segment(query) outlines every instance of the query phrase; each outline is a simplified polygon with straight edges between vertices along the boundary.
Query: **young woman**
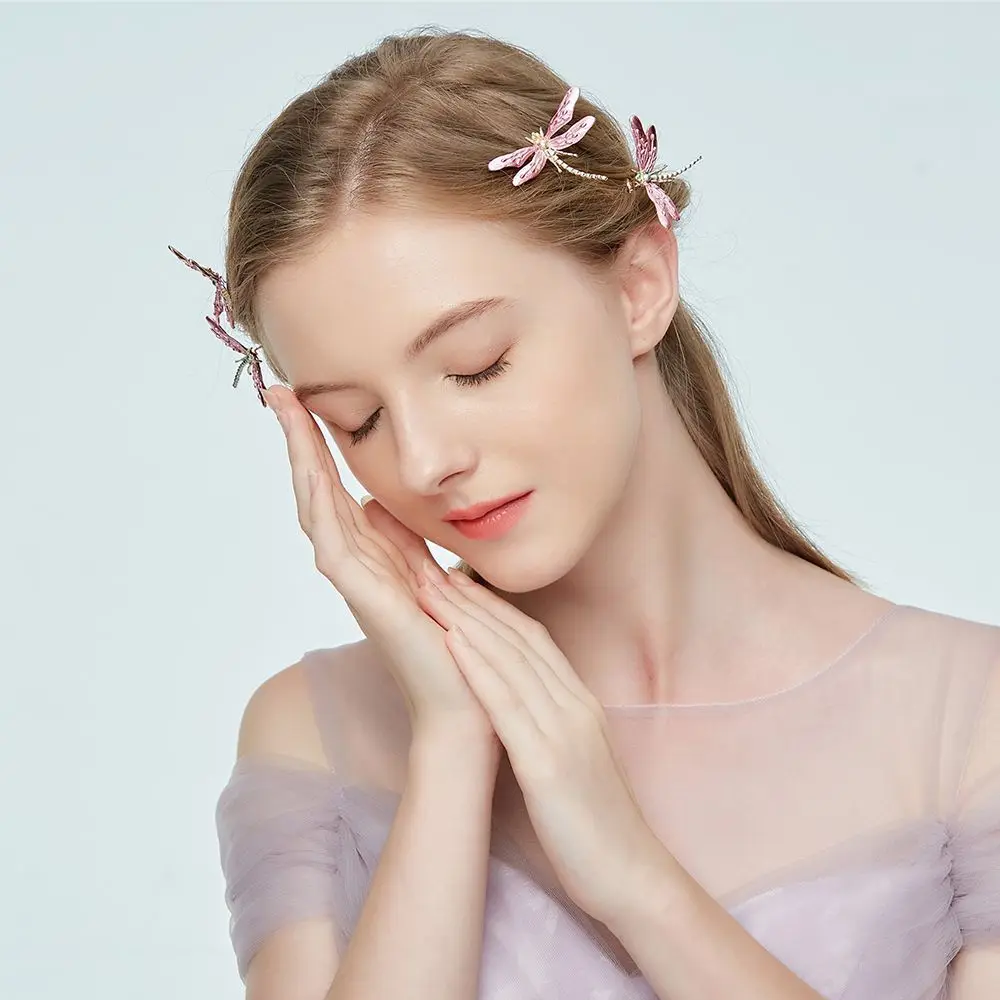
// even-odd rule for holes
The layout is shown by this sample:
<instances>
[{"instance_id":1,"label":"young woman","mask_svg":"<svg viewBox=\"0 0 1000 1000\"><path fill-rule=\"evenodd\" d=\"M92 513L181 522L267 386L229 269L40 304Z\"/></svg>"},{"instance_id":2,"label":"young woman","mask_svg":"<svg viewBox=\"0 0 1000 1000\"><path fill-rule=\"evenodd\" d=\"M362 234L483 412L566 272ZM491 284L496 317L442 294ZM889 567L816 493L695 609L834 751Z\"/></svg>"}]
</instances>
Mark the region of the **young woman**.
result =
<instances>
[{"instance_id":1,"label":"young woman","mask_svg":"<svg viewBox=\"0 0 1000 1000\"><path fill-rule=\"evenodd\" d=\"M655 165L655 133L632 118L632 137L528 52L480 35L427 31L386 39L292 102L268 128L243 165L232 198L223 305L260 348L279 380L265 396L285 432L299 521L314 546L316 566L350 606L366 638L334 649L313 650L266 681L248 701L239 736L238 758L217 813L234 947L250 1000L418 1000L639 998L725 1000L990 1000L1000 991L1000 628L878 598L820 551L784 511L753 464L708 333L679 295L675 223L690 199L685 181ZM350 470L373 498L363 509L346 493L318 423L325 424ZM456 573L445 574L429 555L425 538L463 557Z\"/></svg>"}]
</instances>

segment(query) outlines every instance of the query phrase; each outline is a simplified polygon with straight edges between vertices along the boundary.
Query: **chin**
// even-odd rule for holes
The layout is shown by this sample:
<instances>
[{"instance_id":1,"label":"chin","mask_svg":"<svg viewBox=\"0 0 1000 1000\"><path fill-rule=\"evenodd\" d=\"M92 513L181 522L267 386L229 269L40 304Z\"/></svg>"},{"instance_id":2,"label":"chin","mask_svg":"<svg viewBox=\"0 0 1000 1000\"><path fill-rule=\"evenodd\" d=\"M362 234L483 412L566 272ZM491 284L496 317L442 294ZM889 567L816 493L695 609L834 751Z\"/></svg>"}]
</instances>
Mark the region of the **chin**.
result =
<instances>
[{"instance_id":1,"label":"chin","mask_svg":"<svg viewBox=\"0 0 1000 1000\"><path fill-rule=\"evenodd\" d=\"M518 566L504 567L485 567L475 566L477 572L494 589L507 594L519 594L532 592L544 588L559 578L542 567L527 569Z\"/></svg>"},{"instance_id":2,"label":"chin","mask_svg":"<svg viewBox=\"0 0 1000 1000\"><path fill-rule=\"evenodd\" d=\"M557 582L570 572L588 549L583 539L577 539L575 544L564 535L560 537L551 532L545 545L540 545L530 540L525 540L503 547L487 547L475 553L466 554L458 553L492 588L507 594L520 594L540 590Z\"/></svg>"}]
</instances>

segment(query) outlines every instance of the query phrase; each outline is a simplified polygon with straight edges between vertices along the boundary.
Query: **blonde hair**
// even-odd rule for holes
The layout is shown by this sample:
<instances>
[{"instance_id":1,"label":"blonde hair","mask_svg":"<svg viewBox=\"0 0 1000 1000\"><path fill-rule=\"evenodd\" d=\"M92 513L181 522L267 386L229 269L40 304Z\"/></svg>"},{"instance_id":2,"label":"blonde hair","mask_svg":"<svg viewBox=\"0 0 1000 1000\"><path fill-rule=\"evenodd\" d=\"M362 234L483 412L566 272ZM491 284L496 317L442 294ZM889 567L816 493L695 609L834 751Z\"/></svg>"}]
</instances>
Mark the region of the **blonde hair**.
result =
<instances>
[{"instance_id":1,"label":"blonde hair","mask_svg":"<svg viewBox=\"0 0 1000 1000\"><path fill-rule=\"evenodd\" d=\"M487 161L522 145L528 132L546 126L569 85L536 56L516 46L476 32L457 32L431 27L386 37L370 50L349 59L287 105L265 131L243 162L231 196L225 270L234 321L260 348L277 378L289 382L266 341L254 303L260 281L273 266L308 255L336 220L353 211L407 205L475 219L505 222L534 244L564 251L599 277L605 274L628 236L639 227L656 223L655 207L643 191L629 191L624 183L636 170L626 134L611 115L581 94L575 106L574 119L593 113L597 121L574 148L573 166L609 176L609 182L584 180L548 167L529 183L516 188L509 182L512 171L489 172ZM721 353L693 308L682 300L655 352L661 378L692 439L720 484L754 530L768 542L853 583L860 582L819 550L778 501L753 462L722 368ZM678 176L661 183L680 213L690 203L690 185ZM458 567L480 583L487 583L464 560Z\"/></svg>"}]
</instances>

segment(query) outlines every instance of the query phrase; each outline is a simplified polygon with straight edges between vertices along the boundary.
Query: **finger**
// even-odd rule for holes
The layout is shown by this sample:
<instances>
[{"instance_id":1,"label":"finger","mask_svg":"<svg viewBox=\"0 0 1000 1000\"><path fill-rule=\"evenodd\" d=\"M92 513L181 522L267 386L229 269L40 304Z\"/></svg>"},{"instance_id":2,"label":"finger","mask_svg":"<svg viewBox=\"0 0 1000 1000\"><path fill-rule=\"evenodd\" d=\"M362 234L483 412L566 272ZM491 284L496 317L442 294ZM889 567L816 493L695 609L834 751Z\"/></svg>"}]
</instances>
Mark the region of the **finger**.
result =
<instances>
[{"instance_id":1,"label":"finger","mask_svg":"<svg viewBox=\"0 0 1000 1000\"><path fill-rule=\"evenodd\" d=\"M411 587L417 586L419 582L407 561L371 522L370 512L357 503L343 485L336 462L331 453L328 444L316 419L310 411L305 410L316 448L331 478L332 494L340 517L351 524L359 547L375 557L380 553L390 562L401 580Z\"/></svg>"},{"instance_id":2,"label":"finger","mask_svg":"<svg viewBox=\"0 0 1000 1000\"><path fill-rule=\"evenodd\" d=\"M335 465L329 466L322 460L309 426L315 424L311 416L289 390L272 386L268 390L281 408L282 417L300 527L317 547L313 537L312 518L316 510L308 479L309 470L314 470L328 481L330 486L326 494L331 505L334 521L327 526L331 530L336 525L336 551L359 555L359 548L353 519L343 501L338 501L338 493L344 492Z\"/></svg>"},{"instance_id":3,"label":"finger","mask_svg":"<svg viewBox=\"0 0 1000 1000\"><path fill-rule=\"evenodd\" d=\"M284 412L290 415L294 414L294 421L290 421L297 431L300 425L308 429L310 439L313 445L312 452L319 467L325 468L331 480L331 497L340 515L360 533L361 527L360 507L355 503L343 486L339 471L316 419L310 411L300 404L292 393L287 393L281 400Z\"/></svg>"},{"instance_id":4,"label":"finger","mask_svg":"<svg viewBox=\"0 0 1000 1000\"><path fill-rule=\"evenodd\" d=\"M293 466L293 480L301 485L302 467L325 471L329 481L328 496L340 525L343 543L350 552L357 553L365 549L370 556L376 553L361 541L368 535L361 527L364 516L360 508L343 486L339 471L313 414L303 406L290 391L272 386L269 390L280 404L285 421L290 460ZM297 476L294 469L301 470ZM304 527L310 537L310 531Z\"/></svg>"},{"instance_id":5,"label":"finger","mask_svg":"<svg viewBox=\"0 0 1000 1000\"><path fill-rule=\"evenodd\" d=\"M512 619L503 609L514 610L501 598L497 598L500 607L495 610L475 600L469 590L454 582L460 571L454 568L445 574L447 583L440 585L445 597L466 614L479 621L488 624L514 646L526 653L534 649L533 645L520 629L509 623Z\"/></svg>"},{"instance_id":6,"label":"finger","mask_svg":"<svg viewBox=\"0 0 1000 1000\"><path fill-rule=\"evenodd\" d=\"M428 607L445 628L459 626L474 647L508 685L514 694L528 705L539 726L549 732L556 712L572 707L573 696L559 679L527 643L511 641L520 637L494 618L489 621L483 611L465 601L467 607L460 607L453 602L451 594L446 595L432 587L421 588L421 597L428 602Z\"/></svg>"},{"instance_id":7,"label":"finger","mask_svg":"<svg viewBox=\"0 0 1000 1000\"><path fill-rule=\"evenodd\" d=\"M593 697L591 693L542 624L519 610L501 597L454 568L448 571L447 576L453 584L453 589L472 605L479 607L514 632L550 665L552 669L566 686L579 697Z\"/></svg>"},{"instance_id":8,"label":"finger","mask_svg":"<svg viewBox=\"0 0 1000 1000\"><path fill-rule=\"evenodd\" d=\"M401 522L376 500L372 499L365 505L364 510L372 526L382 533L400 552L410 570L414 574L416 586L428 576L441 581L445 581L446 575L433 558L424 539Z\"/></svg>"},{"instance_id":9,"label":"finger","mask_svg":"<svg viewBox=\"0 0 1000 1000\"><path fill-rule=\"evenodd\" d=\"M325 469L315 470L315 483L311 488L309 503L309 516L317 569L340 590L341 586L350 593L355 593L357 589L375 582L384 572L380 565L358 546L352 532L344 529L343 521L337 516L332 500L332 482ZM364 577L345 578L345 574L353 574L360 566Z\"/></svg>"},{"instance_id":10,"label":"finger","mask_svg":"<svg viewBox=\"0 0 1000 1000\"><path fill-rule=\"evenodd\" d=\"M480 585L453 566L447 574L449 580L454 586L454 591L464 602L479 608L515 632L538 653L543 655L548 651L547 646L542 637L546 632L541 624L516 608L503 598L487 588Z\"/></svg>"},{"instance_id":11,"label":"finger","mask_svg":"<svg viewBox=\"0 0 1000 1000\"><path fill-rule=\"evenodd\" d=\"M309 411L305 411L309 419L308 423L315 445L316 452L330 474L334 491L334 501L345 499L344 503L338 503L338 509L341 514L350 518L358 532L362 531L362 521L360 505L356 504L343 485L336 462L331 453L323 433L316 420Z\"/></svg>"},{"instance_id":12,"label":"finger","mask_svg":"<svg viewBox=\"0 0 1000 1000\"><path fill-rule=\"evenodd\" d=\"M395 521L376 501L370 500L362 509L368 525L366 534L391 562L402 580L415 592L421 581L419 562L409 557L388 535L388 522Z\"/></svg>"},{"instance_id":13,"label":"finger","mask_svg":"<svg viewBox=\"0 0 1000 1000\"><path fill-rule=\"evenodd\" d=\"M460 671L489 718L491 725L504 746L515 773L519 773L526 762L543 758L544 746L543 734L531 706L514 691L506 680L494 667L492 663L469 638L454 630L449 630L445 635L445 640Z\"/></svg>"},{"instance_id":14,"label":"finger","mask_svg":"<svg viewBox=\"0 0 1000 1000\"><path fill-rule=\"evenodd\" d=\"M400 579L413 589L420 584L416 569L387 541L381 528L372 523L371 512L358 504L343 485L338 467L319 424L311 412L302 407L308 419L308 424L314 440L316 451L325 465L331 477L333 497L341 518L352 522L359 547L370 552L373 556L377 554L373 549L366 549L364 539L380 551L392 564Z\"/></svg>"},{"instance_id":15,"label":"finger","mask_svg":"<svg viewBox=\"0 0 1000 1000\"><path fill-rule=\"evenodd\" d=\"M307 476L307 469L316 467L315 461L310 465L307 458L311 458L307 451L304 456L299 433L297 432L298 422L295 417L294 407L288 404L288 392L280 396L272 385L268 391L274 398L280 408L280 415L275 411L284 434L287 453L291 474L298 521L301 528L307 533L310 491Z\"/></svg>"}]
</instances>

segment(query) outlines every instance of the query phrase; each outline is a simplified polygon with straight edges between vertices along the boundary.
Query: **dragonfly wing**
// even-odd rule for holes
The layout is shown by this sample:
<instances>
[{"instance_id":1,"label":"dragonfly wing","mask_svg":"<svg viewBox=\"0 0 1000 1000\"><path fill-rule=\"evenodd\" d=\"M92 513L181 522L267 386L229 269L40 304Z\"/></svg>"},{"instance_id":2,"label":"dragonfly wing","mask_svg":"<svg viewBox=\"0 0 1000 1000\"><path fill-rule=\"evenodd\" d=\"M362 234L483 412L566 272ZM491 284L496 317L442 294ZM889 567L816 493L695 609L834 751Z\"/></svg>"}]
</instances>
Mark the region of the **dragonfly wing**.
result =
<instances>
[{"instance_id":1,"label":"dragonfly wing","mask_svg":"<svg viewBox=\"0 0 1000 1000\"><path fill-rule=\"evenodd\" d=\"M671 220L675 221L679 220L679 214L674 204L667 194L659 187L652 183L648 183L643 186L655 206L660 224L666 228L670 228Z\"/></svg>"},{"instance_id":2,"label":"dragonfly wing","mask_svg":"<svg viewBox=\"0 0 1000 1000\"><path fill-rule=\"evenodd\" d=\"M586 133L596 121L595 117L591 115L582 118L571 126L562 134L549 139L549 144L556 149L563 149L578 142Z\"/></svg>"},{"instance_id":3,"label":"dragonfly wing","mask_svg":"<svg viewBox=\"0 0 1000 1000\"><path fill-rule=\"evenodd\" d=\"M538 149L529 163L523 167L515 175L512 182L514 186L519 186L534 178L542 169L547 161L547 158L543 150Z\"/></svg>"},{"instance_id":4,"label":"dragonfly wing","mask_svg":"<svg viewBox=\"0 0 1000 1000\"><path fill-rule=\"evenodd\" d=\"M649 151L649 171L654 168L658 152L658 140L655 125L650 125L646 131Z\"/></svg>"},{"instance_id":5,"label":"dragonfly wing","mask_svg":"<svg viewBox=\"0 0 1000 1000\"><path fill-rule=\"evenodd\" d=\"M493 171L502 169L513 166L521 167L537 149L533 144L516 150L510 153L501 155L489 161L487 166L489 170Z\"/></svg>"},{"instance_id":6,"label":"dragonfly wing","mask_svg":"<svg viewBox=\"0 0 1000 1000\"><path fill-rule=\"evenodd\" d=\"M644 129L640 119L633 115L630 120L636 157L636 163L640 171L648 172L654 166L656 153L655 142L655 130L652 125L648 131Z\"/></svg>"},{"instance_id":7,"label":"dragonfly wing","mask_svg":"<svg viewBox=\"0 0 1000 1000\"><path fill-rule=\"evenodd\" d=\"M263 395L265 388L262 376L261 366L256 356L252 356L250 363L251 378L257 390L258 397L262 405L266 407L267 405Z\"/></svg>"},{"instance_id":8,"label":"dragonfly wing","mask_svg":"<svg viewBox=\"0 0 1000 1000\"><path fill-rule=\"evenodd\" d=\"M545 137L549 138L572 119L574 107L580 92L578 87L572 85L566 92L555 113L551 119L545 133Z\"/></svg>"},{"instance_id":9,"label":"dragonfly wing","mask_svg":"<svg viewBox=\"0 0 1000 1000\"><path fill-rule=\"evenodd\" d=\"M168 245L168 249L185 264L218 284L223 281L220 275L212 269L207 268L182 254L172 246Z\"/></svg>"},{"instance_id":10,"label":"dragonfly wing","mask_svg":"<svg viewBox=\"0 0 1000 1000\"><path fill-rule=\"evenodd\" d=\"M214 334L228 346L242 354L248 354L248 348L242 344L225 331L217 321L211 317L206 316L206 319L212 329Z\"/></svg>"},{"instance_id":11,"label":"dragonfly wing","mask_svg":"<svg viewBox=\"0 0 1000 1000\"><path fill-rule=\"evenodd\" d=\"M227 315L227 319L231 324L231 314L228 308L228 302L224 284L220 281L216 283L216 288L213 306L213 312L216 319L218 319L225 309Z\"/></svg>"}]
</instances>

